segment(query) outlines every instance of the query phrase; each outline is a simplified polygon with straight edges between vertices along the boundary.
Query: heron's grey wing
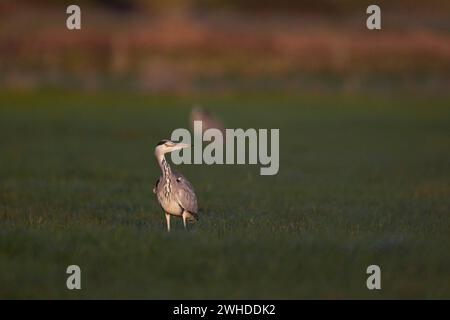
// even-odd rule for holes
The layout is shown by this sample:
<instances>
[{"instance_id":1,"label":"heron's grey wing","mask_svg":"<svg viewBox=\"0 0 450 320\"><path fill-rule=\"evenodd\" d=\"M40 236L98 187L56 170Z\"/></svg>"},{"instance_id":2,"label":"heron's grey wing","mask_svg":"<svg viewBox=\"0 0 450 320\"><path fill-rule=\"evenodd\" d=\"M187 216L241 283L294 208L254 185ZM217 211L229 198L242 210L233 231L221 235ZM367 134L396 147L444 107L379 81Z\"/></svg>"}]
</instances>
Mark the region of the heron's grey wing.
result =
<instances>
[{"instance_id":1,"label":"heron's grey wing","mask_svg":"<svg viewBox=\"0 0 450 320\"><path fill-rule=\"evenodd\" d=\"M159 177L155 183L155 185L153 189L153 193L155 193L156 195L158 186L160 179Z\"/></svg>"},{"instance_id":2,"label":"heron's grey wing","mask_svg":"<svg viewBox=\"0 0 450 320\"><path fill-rule=\"evenodd\" d=\"M175 183L176 193L175 191L176 198L180 206L191 213L197 213L198 209L197 200L194 189L190 182L181 174L177 172L174 173L176 180L176 185Z\"/></svg>"}]
</instances>

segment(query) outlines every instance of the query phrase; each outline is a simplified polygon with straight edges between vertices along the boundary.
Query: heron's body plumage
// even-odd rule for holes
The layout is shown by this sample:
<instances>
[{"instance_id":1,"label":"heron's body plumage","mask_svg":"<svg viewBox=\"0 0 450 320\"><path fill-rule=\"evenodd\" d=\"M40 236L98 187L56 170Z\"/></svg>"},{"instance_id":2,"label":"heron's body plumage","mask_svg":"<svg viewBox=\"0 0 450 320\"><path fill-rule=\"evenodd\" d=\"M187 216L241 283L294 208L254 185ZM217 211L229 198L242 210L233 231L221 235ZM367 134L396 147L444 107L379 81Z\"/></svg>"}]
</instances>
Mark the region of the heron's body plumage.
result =
<instances>
[{"instance_id":1,"label":"heron's body plumage","mask_svg":"<svg viewBox=\"0 0 450 320\"><path fill-rule=\"evenodd\" d=\"M158 180L155 187L155 191L158 200L164 211L172 215L181 216L184 210L188 211L191 215L196 215L198 210L197 199L192 185L182 174L171 170L170 167L164 159L163 161L163 165L166 169Z\"/></svg>"}]
</instances>

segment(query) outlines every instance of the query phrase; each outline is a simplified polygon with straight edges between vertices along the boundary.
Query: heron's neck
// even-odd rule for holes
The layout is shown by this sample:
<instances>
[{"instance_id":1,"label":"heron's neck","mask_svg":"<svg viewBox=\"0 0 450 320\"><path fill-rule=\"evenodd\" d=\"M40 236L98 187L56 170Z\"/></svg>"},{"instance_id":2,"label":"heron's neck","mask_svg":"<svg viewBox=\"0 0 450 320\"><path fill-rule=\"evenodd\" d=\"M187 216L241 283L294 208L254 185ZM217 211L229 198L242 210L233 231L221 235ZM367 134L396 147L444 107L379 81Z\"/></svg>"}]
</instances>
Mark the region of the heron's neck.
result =
<instances>
[{"instance_id":1,"label":"heron's neck","mask_svg":"<svg viewBox=\"0 0 450 320\"><path fill-rule=\"evenodd\" d=\"M167 177L171 175L171 170L170 166L166 160L164 155L160 155L162 156L158 157L158 162L160 166L163 176L163 177Z\"/></svg>"}]
</instances>

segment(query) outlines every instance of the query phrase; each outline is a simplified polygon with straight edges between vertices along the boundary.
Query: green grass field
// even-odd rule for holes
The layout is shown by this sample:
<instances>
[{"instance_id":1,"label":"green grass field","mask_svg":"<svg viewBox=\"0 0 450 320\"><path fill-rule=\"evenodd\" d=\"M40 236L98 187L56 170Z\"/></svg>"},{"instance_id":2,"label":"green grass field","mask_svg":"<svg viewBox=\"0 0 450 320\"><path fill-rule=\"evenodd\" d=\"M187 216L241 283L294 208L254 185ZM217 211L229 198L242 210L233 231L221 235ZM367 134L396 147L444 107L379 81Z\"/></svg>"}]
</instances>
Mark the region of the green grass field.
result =
<instances>
[{"instance_id":1,"label":"green grass field","mask_svg":"<svg viewBox=\"0 0 450 320\"><path fill-rule=\"evenodd\" d=\"M329 95L319 96L288 96L271 94L210 97L201 96L171 97L106 92L79 94L47 91L39 93L0 93L0 298L227 298L375 298L450 298L450 115L450 98L391 97ZM232 128L280 128L280 170L277 176L259 176L259 166L228 166L184 165L178 167L193 183L199 199L202 219L186 233L178 219L169 235L165 229L165 218L151 190L160 172L153 155L155 144L178 127L188 127L189 108L196 103L211 108ZM366 287L366 267L377 263L382 269L382 291L369 291ZM82 290L66 290L66 266L76 264L82 268Z\"/></svg>"}]
</instances>

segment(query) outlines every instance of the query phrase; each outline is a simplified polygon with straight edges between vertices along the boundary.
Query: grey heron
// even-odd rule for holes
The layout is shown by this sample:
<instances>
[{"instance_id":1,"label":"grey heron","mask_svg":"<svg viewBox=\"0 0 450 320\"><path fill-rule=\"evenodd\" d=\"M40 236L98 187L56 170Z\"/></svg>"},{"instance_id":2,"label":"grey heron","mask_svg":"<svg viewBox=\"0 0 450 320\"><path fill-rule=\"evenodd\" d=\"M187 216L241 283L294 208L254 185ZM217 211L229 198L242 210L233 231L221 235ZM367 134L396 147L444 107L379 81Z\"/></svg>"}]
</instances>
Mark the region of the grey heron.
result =
<instances>
[{"instance_id":1,"label":"grey heron","mask_svg":"<svg viewBox=\"0 0 450 320\"><path fill-rule=\"evenodd\" d=\"M198 219L197 213L198 209L197 202L197 198L192 185L182 174L172 170L165 158L165 154L184 148L190 147L190 145L182 143L176 143L170 140L162 140L157 145L155 149L155 155L161 170L162 174L156 182L153 192L156 194L158 201L164 211L166 216L167 230L170 231L170 218L172 215L182 217L185 229L188 221L194 221Z\"/></svg>"}]
</instances>

